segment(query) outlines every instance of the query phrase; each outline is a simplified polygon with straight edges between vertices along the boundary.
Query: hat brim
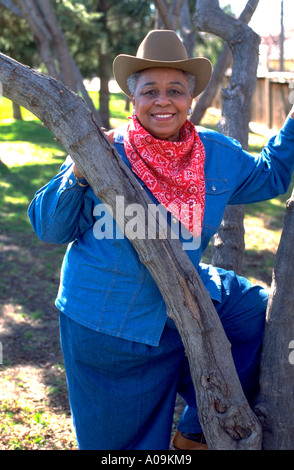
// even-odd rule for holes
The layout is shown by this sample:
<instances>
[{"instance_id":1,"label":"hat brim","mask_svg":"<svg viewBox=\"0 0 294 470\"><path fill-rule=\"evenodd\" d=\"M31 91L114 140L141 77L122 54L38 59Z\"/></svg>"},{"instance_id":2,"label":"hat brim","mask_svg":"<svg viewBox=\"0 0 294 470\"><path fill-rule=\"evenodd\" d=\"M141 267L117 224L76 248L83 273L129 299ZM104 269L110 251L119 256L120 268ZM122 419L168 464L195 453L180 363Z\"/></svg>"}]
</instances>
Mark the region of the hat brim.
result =
<instances>
[{"instance_id":1,"label":"hat brim","mask_svg":"<svg viewBox=\"0 0 294 470\"><path fill-rule=\"evenodd\" d=\"M119 86L126 95L130 97L131 93L128 87L127 82L128 77L134 73L147 69L154 68L175 68L191 74L195 76L195 86L193 92L193 96L196 97L205 89L209 82L212 71L212 66L210 60L206 58L200 57L189 59L174 61L162 61L143 59L124 54L120 54L115 59L113 63L113 74Z\"/></svg>"}]
</instances>

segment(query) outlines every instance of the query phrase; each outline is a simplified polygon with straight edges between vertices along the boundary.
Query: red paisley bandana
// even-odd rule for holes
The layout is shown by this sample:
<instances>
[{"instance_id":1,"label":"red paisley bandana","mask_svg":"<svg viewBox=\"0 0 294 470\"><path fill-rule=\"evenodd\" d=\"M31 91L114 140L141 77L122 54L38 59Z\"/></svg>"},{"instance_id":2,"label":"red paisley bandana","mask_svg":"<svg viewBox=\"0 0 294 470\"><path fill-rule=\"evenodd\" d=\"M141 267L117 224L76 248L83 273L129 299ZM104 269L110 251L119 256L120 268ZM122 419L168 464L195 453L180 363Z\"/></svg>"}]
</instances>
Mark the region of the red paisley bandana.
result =
<instances>
[{"instance_id":1,"label":"red paisley bandana","mask_svg":"<svg viewBox=\"0 0 294 470\"><path fill-rule=\"evenodd\" d=\"M204 147L193 124L187 120L181 129L179 141L173 142L156 139L143 128L135 116L131 117L124 140L125 150L134 172L148 187L159 202L169 211L196 237L201 236L202 225L205 203L205 180L204 173L205 151Z\"/></svg>"}]
</instances>

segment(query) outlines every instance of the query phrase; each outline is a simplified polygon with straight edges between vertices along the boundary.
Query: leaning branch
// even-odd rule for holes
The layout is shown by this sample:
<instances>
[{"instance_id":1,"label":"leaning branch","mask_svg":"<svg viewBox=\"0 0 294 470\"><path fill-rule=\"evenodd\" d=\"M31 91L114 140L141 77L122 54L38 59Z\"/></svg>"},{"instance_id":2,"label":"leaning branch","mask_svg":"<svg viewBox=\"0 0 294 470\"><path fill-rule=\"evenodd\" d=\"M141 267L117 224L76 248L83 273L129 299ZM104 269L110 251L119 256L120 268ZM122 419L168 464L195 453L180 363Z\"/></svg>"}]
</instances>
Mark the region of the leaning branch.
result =
<instances>
[{"instance_id":1,"label":"leaning branch","mask_svg":"<svg viewBox=\"0 0 294 470\"><path fill-rule=\"evenodd\" d=\"M196 394L199 417L210 448L235 450L248 449L260 449L261 441L261 431L259 422L249 406L242 390L234 365L229 344L211 300L198 274L178 240L160 239L148 239L147 232L145 238L130 240L137 252L141 261L147 267L161 291L166 304L168 315L174 320L182 339L188 358ZM132 173L125 165L115 150L104 136L98 125L97 120L80 98L55 79L38 73L0 53L0 79L2 83L4 96L27 108L43 122L62 143L90 184L98 198L111 206L115 215L117 196L124 195L125 205L135 202L142 205L147 215L149 199ZM127 218L125 214L116 214L116 221L122 230L126 228Z\"/></svg>"}]
</instances>

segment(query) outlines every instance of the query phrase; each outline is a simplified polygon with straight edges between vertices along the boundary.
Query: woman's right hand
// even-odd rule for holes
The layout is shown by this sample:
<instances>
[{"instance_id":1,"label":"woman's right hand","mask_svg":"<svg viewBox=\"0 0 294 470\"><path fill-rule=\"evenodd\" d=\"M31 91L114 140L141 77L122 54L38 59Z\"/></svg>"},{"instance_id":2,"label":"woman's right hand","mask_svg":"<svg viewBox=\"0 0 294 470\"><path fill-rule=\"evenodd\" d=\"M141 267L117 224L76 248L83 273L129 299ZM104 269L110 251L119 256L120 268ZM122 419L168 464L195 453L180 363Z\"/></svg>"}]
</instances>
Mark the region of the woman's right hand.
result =
<instances>
[{"instance_id":1,"label":"woman's right hand","mask_svg":"<svg viewBox=\"0 0 294 470\"><path fill-rule=\"evenodd\" d=\"M112 130L112 129L108 131L104 128L103 127L101 128L107 138L112 145L113 145L114 141L114 130Z\"/></svg>"},{"instance_id":2,"label":"woman's right hand","mask_svg":"<svg viewBox=\"0 0 294 470\"><path fill-rule=\"evenodd\" d=\"M105 135L111 144L115 143L114 142L114 130L110 130L108 131L104 128L102 126L101 130L102 129ZM84 177L78 170L74 162L73 167L73 173L79 178L84 178Z\"/></svg>"},{"instance_id":3,"label":"woman's right hand","mask_svg":"<svg viewBox=\"0 0 294 470\"><path fill-rule=\"evenodd\" d=\"M77 178L83 178L83 179L85 178L78 170L75 163L74 162L72 169L73 172L76 177L77 175Z\"/></svg>"}]
</instances>

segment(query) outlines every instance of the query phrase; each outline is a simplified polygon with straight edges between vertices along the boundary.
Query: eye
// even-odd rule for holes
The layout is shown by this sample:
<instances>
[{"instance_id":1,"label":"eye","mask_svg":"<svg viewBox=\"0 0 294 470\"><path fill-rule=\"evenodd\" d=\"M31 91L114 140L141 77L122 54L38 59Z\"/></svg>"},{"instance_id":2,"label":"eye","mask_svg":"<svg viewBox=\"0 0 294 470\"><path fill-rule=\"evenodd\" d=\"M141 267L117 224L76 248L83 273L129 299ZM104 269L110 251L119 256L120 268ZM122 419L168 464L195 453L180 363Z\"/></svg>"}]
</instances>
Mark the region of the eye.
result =
<instances>
[{"instance_id":1,"label":"eye","mask_svg":"<svg viewBox=\"0 0 294 470\"><path fill-rule=\"evenodd\" d=\"M169 89L169 94L172 95L181 95L182 93L183 92L177 89L171 89L170 91Z\"/></svg>"},{"instance_id":2,"label":"eye","mask_svg":"<svg viewBox=\"0 0 294 470\"><path fill-rule=\"evenodd\" d=\"M143 94L148 96L152 96L156 95L157 91L154 89L148 89L150 90L145 90Z\"/></svg>"}]
</instances>

